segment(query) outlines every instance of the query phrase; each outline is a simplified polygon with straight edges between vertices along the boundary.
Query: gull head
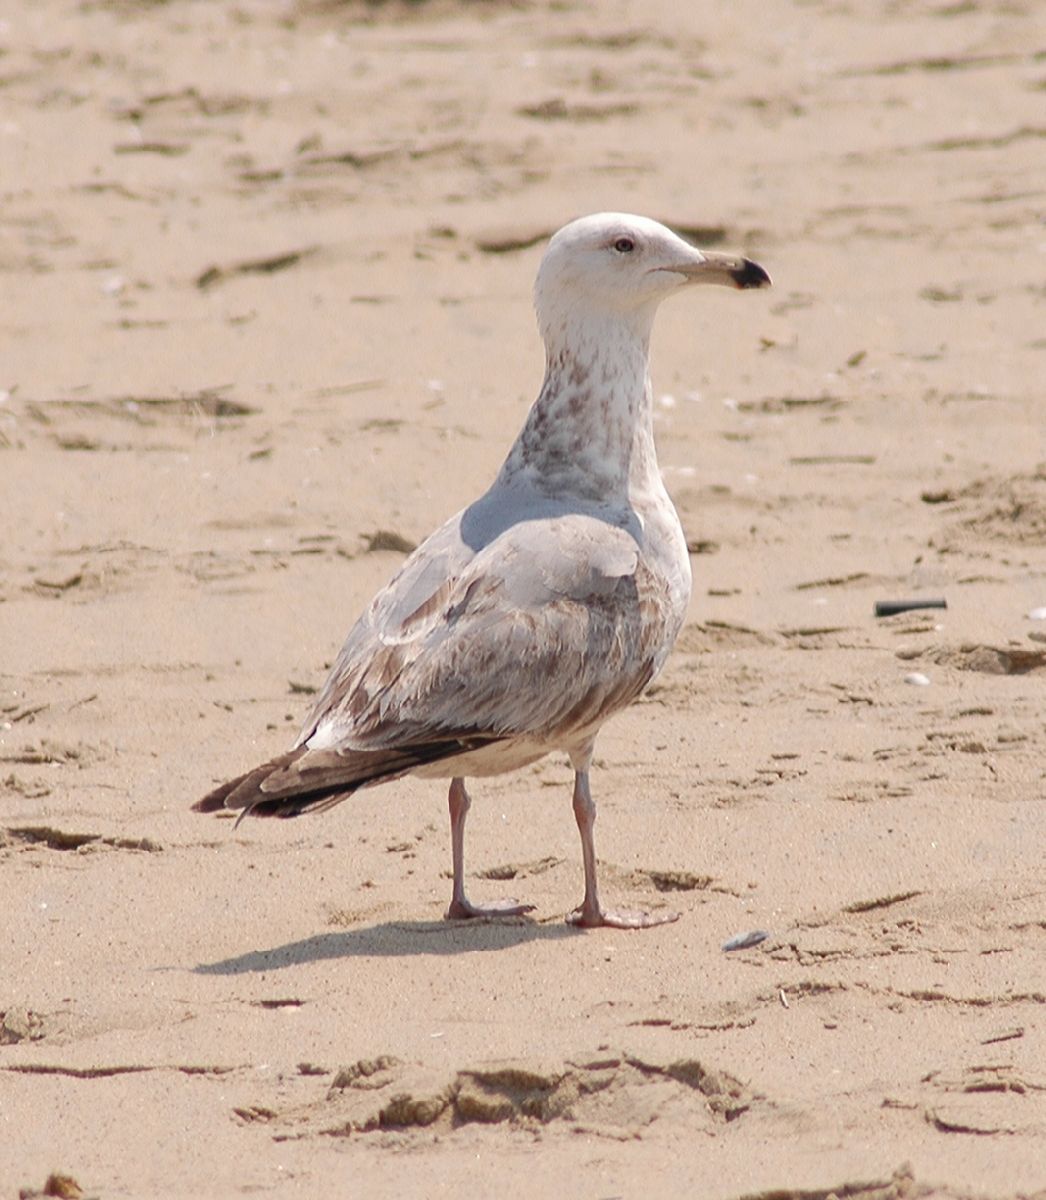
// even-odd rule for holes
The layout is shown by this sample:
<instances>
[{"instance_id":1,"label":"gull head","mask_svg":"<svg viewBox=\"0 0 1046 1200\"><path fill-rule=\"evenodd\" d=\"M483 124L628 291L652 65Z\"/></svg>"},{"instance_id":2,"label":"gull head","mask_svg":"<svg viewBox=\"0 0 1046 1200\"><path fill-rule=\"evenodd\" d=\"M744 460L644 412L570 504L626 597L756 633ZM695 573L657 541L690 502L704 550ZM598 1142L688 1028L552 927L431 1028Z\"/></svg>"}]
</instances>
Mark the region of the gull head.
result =
<instances>
[{"instance_id":1,"label":"gull head","mask_svg":"<svg viewBox=\"0 0 1046 1200\"><path fill-rule=\"evenodd\" d=\"M559 230L551 239L539 269L535 289L535 307L544 340L556 340L571 326L591 320L624 322L645 339L660 301L677 291L698 284L718 284L740 289L770 287L770 275L758 264L744 257L696 249L662 224L645 217L618 213L601 213L577 219Z\"/></svg>"}]
</instances>

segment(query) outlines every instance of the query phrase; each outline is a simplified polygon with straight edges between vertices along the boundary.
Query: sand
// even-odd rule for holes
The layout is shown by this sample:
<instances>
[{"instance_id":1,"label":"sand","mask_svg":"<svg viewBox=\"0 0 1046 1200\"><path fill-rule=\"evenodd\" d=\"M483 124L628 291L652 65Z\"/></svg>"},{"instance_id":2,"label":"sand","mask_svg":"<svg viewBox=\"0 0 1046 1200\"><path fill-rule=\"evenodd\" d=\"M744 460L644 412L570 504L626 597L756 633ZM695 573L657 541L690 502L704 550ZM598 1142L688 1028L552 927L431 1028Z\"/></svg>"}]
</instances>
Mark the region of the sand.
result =
<instances>
[{"instance_id":1,"label":"sand","mask_svg":"<svg viewBox=\"0 0 1046 1200\"><path fill-rule=\"evenodd\" d=\"M98 1197L367 1196L941 1197L1046 1195L1046 903L1043 692L1045 677L1046 520L1043 86L1046 15L1036 2L638 4L61 3L11 0L0 22L0 326L0 726L0 1192L49 1188ZM567 766L555 760L476 786L467 848L470 894L534 902L534 918L447 926L449 839L443 786L412 780L364 793L323 818L241 824L190 814L188 805L219 781L287 747L356 613L420 538L489 483L538 388L543 366L529 296L544 237L576 214L610 208L650 214L702 244L745 251L774 275L768 294L685 294L662 308L653 346L660 455L694 552L695 598L676 652L648 697L605 729L592 776L606 902L681 909L679 923L637 933L565 927L582 885ZM875 600L941 597L948 607L875 618ZM766 930L759 945L724 953L727 939Z\"/></svg>"}]
</instances>

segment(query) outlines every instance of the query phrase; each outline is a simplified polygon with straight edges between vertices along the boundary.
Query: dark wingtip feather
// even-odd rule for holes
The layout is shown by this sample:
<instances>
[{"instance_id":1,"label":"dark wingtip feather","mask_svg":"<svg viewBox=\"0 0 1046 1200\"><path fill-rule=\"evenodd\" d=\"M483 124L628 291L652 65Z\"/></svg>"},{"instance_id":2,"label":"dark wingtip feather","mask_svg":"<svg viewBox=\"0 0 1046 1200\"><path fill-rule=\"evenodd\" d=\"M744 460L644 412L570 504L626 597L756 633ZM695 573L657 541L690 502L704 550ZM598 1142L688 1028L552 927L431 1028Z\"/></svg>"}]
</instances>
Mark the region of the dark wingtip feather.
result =
<instances>
[{"instance_id":1,"label":"dark wingtip feather","mask_svg":"<svg viewBox=\"0 0 1046 1200\"><path fill-rule=\"evenodd\" d=\"M193 812L210 813L232 809L244 809L246 814L267 801L272 802L263 789L264 782L275 772L285 769L305 752L303 747L279 756L255 768L220 785L191 806ZM256 813L258 815L271 815L269 811Z\"/></svg>"},{"instance_id":2,"label":"dark wingtip feather","mask_svg":"<svg viewBox=\"0 0 1046 1200\"><path fill-rule=\"evenodd\" d=\"M225 810L226 806L226 798L248 777L244 775L224 783L207 794L191 806L193 812L208 813Z\"/></svg>"},{"instance_id":3,"label":"dark wingtip feather","mask_svg":"<svg viewBox=\"0 0 1046 1200\"><path fill-rule=\"evenodd\" d=\"M277 757L219 786L192 805L192 811L207 813L241 809L239 820L246 816L286 818L328 809L366 785L401 777L417 766L454 756L491 740L472 736L418 744L402 748L341 754L336 751L313 751L300 747Z\"/></svg>"},{"instance_id":4,"label":"dark wingtip feather","mask_svg":"<svg viewBox=\"0 0 1046 1200\"><path fill-rule=\"evenodd\" d=\"M191 806L192 811L200 813L211 813L225 809L225 797L228 793L229 785L225 784L206 795Z\"/></svg>"}]
</instances>

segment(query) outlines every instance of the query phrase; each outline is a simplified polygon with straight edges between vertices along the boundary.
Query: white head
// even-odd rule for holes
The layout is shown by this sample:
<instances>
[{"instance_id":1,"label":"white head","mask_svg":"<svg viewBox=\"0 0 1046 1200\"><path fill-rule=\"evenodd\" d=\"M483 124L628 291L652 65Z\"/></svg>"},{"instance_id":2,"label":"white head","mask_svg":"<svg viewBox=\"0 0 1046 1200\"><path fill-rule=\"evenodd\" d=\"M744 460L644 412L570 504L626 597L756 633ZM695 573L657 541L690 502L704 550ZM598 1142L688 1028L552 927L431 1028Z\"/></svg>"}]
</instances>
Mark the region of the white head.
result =
<instances>
[{"instance_id":1,"label":"white head","mask_svg":"<svg viewBox=\"0 0 1046 1200\"><path fill-rule=\"evenodd\" d=\"M556 342L566 329L579 321L611 319L631 325L638 336L647 338L656 308L664 298L683 288L700 283L720 284L738 288L767 287L771 280L762 266L742 257L697 250L660 223L641 216L617 213L602 213L579 218L559 230L550 241L538 273L535 289L535 302L540 330L546 342Z\"/></svg>"}]
</instances>

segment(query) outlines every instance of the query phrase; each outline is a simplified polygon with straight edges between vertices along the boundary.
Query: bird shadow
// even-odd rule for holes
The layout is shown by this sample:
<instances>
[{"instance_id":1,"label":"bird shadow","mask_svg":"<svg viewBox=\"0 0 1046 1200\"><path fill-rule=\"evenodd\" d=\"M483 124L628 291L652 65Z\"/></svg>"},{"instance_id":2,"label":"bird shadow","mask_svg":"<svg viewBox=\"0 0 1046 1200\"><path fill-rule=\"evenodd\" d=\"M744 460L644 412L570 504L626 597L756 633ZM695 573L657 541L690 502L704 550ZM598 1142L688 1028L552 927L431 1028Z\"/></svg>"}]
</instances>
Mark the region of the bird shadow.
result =
<instances>
[{"instance_id":1,"label":"bird shadow","mask_svg":"<svg viewBox=\"0 0 1046 1200\"><path fill-rule=\"evenodd\" d=\"M528 942L554 940L583 936L583 931L564 923L545 923L524 919L451 922L443 921L411 922L386 922L357 929L323 933L267 949L256 949L237 956L197 965L192 972L202 975L231 976L276 970L327 960L357 957L405 957L425 955L444 956L482 951L499 951Z\"/></svg>"}]
</instances>

